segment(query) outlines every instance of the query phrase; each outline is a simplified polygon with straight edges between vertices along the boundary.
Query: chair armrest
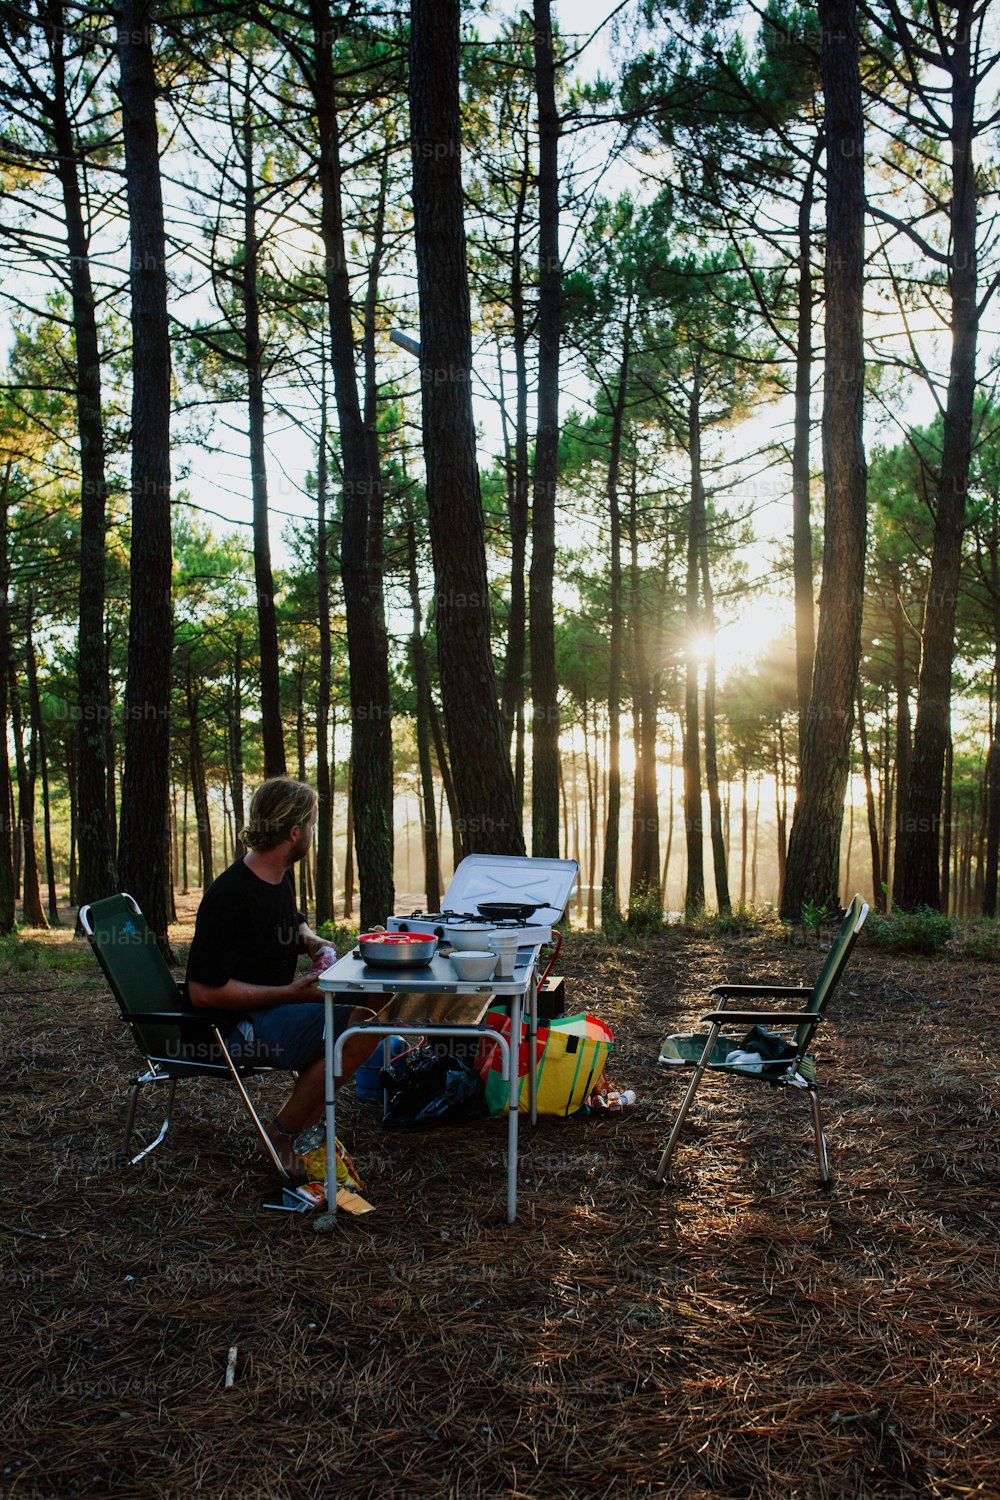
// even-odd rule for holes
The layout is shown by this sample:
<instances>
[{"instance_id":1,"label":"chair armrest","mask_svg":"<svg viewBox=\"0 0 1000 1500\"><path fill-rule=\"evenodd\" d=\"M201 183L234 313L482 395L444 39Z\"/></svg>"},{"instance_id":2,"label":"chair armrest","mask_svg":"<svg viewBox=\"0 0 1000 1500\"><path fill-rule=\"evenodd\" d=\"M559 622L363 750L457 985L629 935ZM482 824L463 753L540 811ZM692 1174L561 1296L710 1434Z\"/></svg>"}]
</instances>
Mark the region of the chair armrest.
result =
<instances>
[{"instance_id":1,"label":"chair armrest","mask_svg":"<svg viewBox=\"0 0 1000 1500\"><path fill-rule=\"evenodd\" d=\"M719 985L708 991L710 996L724 998L741 998L745 999L775 997L795 997L806 998L812 995L812 989L796 986L769 985Z\"/></svg>"},{"instance_id":2,"label":"chair armrest","mask_svg":"<svg viewBox=\"0 0 1000 1500\"><path fill-rule=\"evenodd\" d=\"M766 1023L784 1023L797 1025L808 1022L818 1023L824 1018L815 1012L749 1011L728 1011L724 1010L701 1016L702 1023L723 1024L734 1022L744 1025L754 1025Z\"/></svg>"},{"instance_id":3,"label":"chair armrest","mask_svg":"<svg viewBox=\"0 0 1000 1500\"><path fill-rule=\"evenodd\" d=\"M173 1025L189 1029L196 1026L232 1024L236 1013L225 1011L215 1011L205 1008L194 1013L188 1012L160 1011L120 1011L121 1019L130 1023L158 1025Z\"/></svg>"}]
</instances>

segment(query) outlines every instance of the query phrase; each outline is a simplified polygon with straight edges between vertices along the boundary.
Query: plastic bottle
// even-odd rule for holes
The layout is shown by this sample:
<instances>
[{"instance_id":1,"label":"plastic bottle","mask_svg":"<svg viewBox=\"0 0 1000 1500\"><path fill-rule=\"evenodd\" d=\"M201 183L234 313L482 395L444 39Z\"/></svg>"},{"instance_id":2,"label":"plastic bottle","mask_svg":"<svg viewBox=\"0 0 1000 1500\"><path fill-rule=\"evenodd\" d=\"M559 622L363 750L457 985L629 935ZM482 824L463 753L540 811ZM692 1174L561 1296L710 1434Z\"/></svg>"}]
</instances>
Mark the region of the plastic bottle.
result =
<instances>
[{"instance_id":1,"label":"plastic bottle","mask_svg":"<svg viewBox=\"0 0 1000 1500\"><path fill-rule=\"evenodd\" d=\"M621 1106L624 1108L634 1106L637 1102L637 1095L634 1090L630 1089L621 1092L620 1097Z\"/></svg>"}]
</instances>

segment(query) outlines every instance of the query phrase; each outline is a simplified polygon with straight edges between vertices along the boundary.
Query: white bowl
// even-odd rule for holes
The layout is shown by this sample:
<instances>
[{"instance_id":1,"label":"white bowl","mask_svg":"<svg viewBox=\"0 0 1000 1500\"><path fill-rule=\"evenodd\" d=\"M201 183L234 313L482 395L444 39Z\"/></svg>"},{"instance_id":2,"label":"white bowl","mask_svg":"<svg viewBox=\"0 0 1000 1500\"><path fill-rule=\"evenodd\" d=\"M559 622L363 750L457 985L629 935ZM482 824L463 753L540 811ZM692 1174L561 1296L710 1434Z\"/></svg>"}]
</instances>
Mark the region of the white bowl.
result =
<instances>
[{"instance_id":1,"label":"white bowl","mask_svg":"<svg viewBox=\"0 0 1000 1500\"><path fill-rule=\"evenodd\" d=\"M484 981L492 978L497 964L497 955L491 952L469 950L460 952L453 952L451 960L457 976L464 981Z\"/></svg>"}]
</instances>

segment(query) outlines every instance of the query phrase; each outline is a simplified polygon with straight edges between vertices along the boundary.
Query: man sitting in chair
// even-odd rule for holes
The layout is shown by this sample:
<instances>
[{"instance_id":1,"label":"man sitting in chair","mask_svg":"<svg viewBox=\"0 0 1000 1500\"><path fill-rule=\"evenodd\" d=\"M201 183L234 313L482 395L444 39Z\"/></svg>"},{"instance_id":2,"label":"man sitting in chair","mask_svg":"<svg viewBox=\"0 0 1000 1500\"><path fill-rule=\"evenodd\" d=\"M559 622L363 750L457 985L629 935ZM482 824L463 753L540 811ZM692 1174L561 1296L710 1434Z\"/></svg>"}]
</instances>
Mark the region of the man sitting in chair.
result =
<instances>
[{"instance_id":1,"label":"man sitting in chair","mask_svg":"<svg viewBox=\"0 0 1000 1500\"><path fill-rule=\"evenodd\" d=\"M312 787L284 776L266 780L253 795L247 827L240 834L248 852L228 867L206 891L199 908L187 968L187 991L192 1006L232 1011L232 1030L225 1040L234 1058L298 1072L293 1092L266 1130L279 1158L293 1180L305 1180L304 1164L293 1148L296 1137L323 1118L325 1093L323 996L312 973L295 975L299 955L314 956L323 945L297 908L292 870L310 848L318 812L318 797ZM336 1088L353 1075L379 1042L359 1035L346 1044ZM373 1011L348 1005L334 1005L335 1038L350 1026L373 1017Z\"/></svg>"}]
</instances>

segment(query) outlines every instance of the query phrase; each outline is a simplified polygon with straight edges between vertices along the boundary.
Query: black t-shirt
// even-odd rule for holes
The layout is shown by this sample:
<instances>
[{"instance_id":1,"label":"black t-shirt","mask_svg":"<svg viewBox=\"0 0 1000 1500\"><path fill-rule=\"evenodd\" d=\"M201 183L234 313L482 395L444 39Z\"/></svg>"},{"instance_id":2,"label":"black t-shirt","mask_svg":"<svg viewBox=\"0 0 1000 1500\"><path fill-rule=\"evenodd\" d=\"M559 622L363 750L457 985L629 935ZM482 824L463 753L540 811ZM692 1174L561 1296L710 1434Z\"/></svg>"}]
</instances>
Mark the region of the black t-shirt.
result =
<instances>
[{"instance_id":1,"label":"black t-shirt","mask_svg":"<svg viewBox=\"0 0 1000 1500\"><path fill-rule=\"evenodd\" d=\"M222 986L230 979L266 986L279 986L291 983L301 949L298 928L306 918L297 910L292 872L286 871L280 884L274 885L256 876L240 857L219 876L204 895L197 914L195 932L188 958L186 978L214 988Z\"/></svg>"}]
</instances>

